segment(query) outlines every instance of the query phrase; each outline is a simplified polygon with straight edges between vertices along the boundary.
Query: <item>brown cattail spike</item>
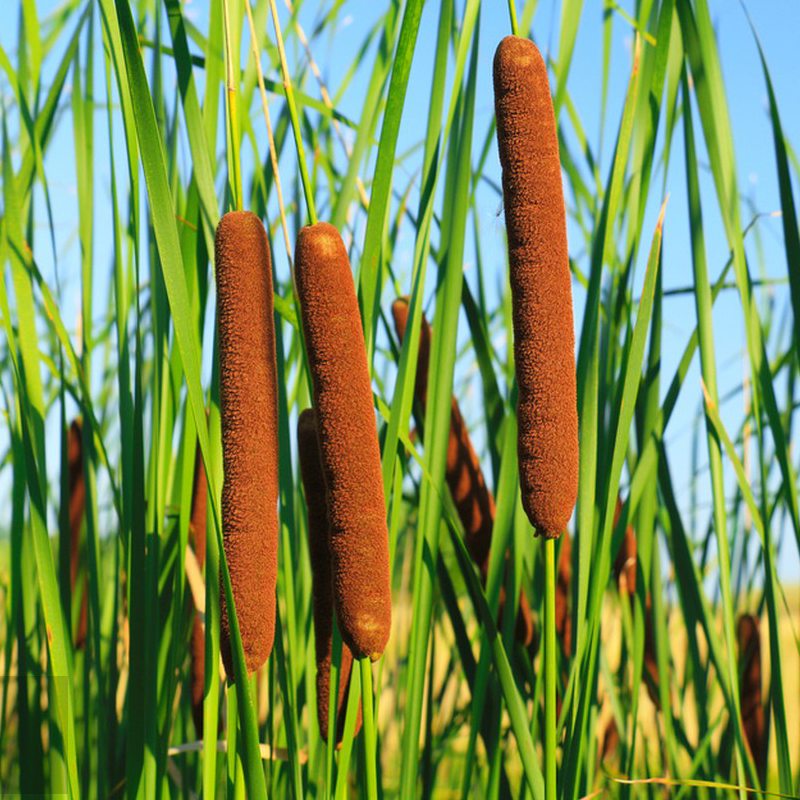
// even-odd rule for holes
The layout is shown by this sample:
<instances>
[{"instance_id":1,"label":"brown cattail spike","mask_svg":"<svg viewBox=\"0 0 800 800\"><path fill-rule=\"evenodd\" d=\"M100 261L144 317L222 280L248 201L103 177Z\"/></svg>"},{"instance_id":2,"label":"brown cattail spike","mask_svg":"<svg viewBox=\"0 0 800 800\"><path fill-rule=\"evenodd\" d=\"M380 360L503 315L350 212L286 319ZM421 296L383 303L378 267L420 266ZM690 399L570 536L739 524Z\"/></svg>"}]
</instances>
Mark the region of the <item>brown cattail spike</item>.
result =
<instances>
[{"instance_id":1,"label":"brown cattail spike","mask_svg":"<svg viewBox=\"0 0 800 800\"><path fill-rule=\"evenodd\" d=\"M452 403L445 477L465 532L465 543L474 562L479 566L484 584L487 578L492 534L495 515L495 500L487 485L457 401L454 396ZM430 346L432 335L431 327L423 315L421 323L415 390L417 400L423 409L426 403ZM515 629L516 639L527 646L533 638L533 620L526 594L523 588L520 593ZM404 338L408 320L409 307L406 298L399 298L391 305L397 335L401 342ZM499 614L501 620L505 601L505 589L501 586Z\"/></svg>"},{"instance_id":2,"label":"brown cattail spike","mask_svg":"<svg viewBox=\"0 0 800 800\"><path fill-rule=\"evenodd\" d=\"M578 475L578 432L572 298L557 133L546 68L540 53L530 40L509 36L501 41L494 58L494 85L499 151L502 170L513 307L514 344L518 390L518 450L522 503L537 534L557 538L567 525L577 497Z\"/></svg>"},{"instance_id":3,"label":"brown cattail spike","mask_svg":"<svg viewBox=\"0 0 800 800\"><path fill-rule=\"evenodd\" d=\"M562 646L566 662L571 658L571 645L572 619L569 609L571 593L571 583L572 571L571 554L572 544L570 534L566 531L561 543L558 560L555 595L555 624L556 634Z\"/></svg>"},{"instance_id":4,"label":"brown cattail spike","mask_svg":"<svg viewBox=\"0 0 800 800\"><path fill-rule=\"evenodd\" d=\"M348 257L338 231L328 223L319 223L302 229L297 239L295 276L313 390L320 455L327 496L334 598L342 638L356 656L377 659L383 651L390 635L391 609L388 540L380 458L370 379L360 317Z\"/></svg>"},{"instance_id":5,"label":"brown cattail spike","mask_svg":"<svg viewBox=\"0 0 800 800\"><path fill-rule=\"evenodd\" d=\"M189 530L198 564L202 570L205 561L206 541L207 479L199 445L196 449ZM196 730L201 739L203 735L203 707L205 676L205 637L199 614L194 612L190 646L191 666L190 681L192 714Z\"/></svg>"},{"instance_id":6,"label":"brown cattail spike","mask_svg":"<svg viewBox=\"0 0 800 800\"><path fill-rule=\"evenodd\" d=\"M272 276L269 246L262 222L250 212L230 212L223 217L217 228L215 242L220 373L220 396L224 475L222 506L224 547L234 594L238 622L248 671L257 670L269 656L274 639L278 536L278 411ZM229 680L234 680L228 613L221 589L221 652Z\"/></svg>"},{"instance_id":7,"label":"brown cattail spike","mask_svg":"<svg viewBox=\"0 0 800 800\"><path fill-rule=\"evenodd\" d=\"M740 684L740 702L742 719L746 740L754 760L761 785L765 784L767 762L765 713L762 698L761 655L759 623L758 618L751 614L742 614L737 622L737 637L741 679Z\"/></svg>"},{"instance_id":8,"label":"brown cattail spike","mask_svg":"<svg viewBox=\"0 0 800 800\"><path fill-rule=\"evenodd\" d=\"M67 440L67 450L69 497L70 548L70 575L71 593L74 594L78 580L80 561L80 537L85 511L86 489L83 468L82 423L79 417L70 424ZM81 596L80 609L74 636L74 649L83 649L86 643L88 616L88 595L85 580L80 586Z\"/></svg>"},{"instance_id":9,"label":"brown cattail spike","mask_svg":"<svg viewBox=\"0 0 800 800\"><path fill-rule=\"evenodd\" d=\"M329 713L330 672L332 656L333 595L331 572L331 560L325 488L320 461L315 419L313 410L307 409L300 414L298 422L298 455L308 514L309 548L313 579L312 593L317 673L316 677L318 722L323 740L327 741ZM336 734L338 743L343 735L346 709L353 658L349 647L343 643L342 648L338 693ZM359 710L356 731L360 728L361 718Z\"/></svg>"}]
</instances>

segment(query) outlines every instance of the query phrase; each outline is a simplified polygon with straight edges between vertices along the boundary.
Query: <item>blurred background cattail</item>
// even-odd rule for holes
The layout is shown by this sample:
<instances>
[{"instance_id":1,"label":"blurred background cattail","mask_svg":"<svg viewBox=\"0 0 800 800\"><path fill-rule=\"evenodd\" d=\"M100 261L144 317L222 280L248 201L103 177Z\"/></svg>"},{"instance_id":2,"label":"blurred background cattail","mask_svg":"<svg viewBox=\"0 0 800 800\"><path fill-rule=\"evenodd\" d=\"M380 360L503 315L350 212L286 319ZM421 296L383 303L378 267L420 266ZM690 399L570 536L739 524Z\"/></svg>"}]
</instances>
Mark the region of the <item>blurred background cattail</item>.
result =
<instances>
[{"instance_id":1,"label":"blurred background cattail","mask_svg":"<svg viewBox=\"0 0 800 800\"><path fill-rule=\"evenodd\" d=\"M761 787L765 787L767 762L767 733L762 695L762 679L760 629L758 617L750 613L744 613L739 618L737 624L737 636L740 680L739 688L741 713L746 742L753 758Z\"/></svg>"},{"instance_id":2,"label":"blurred background cattail","mask_svg":"<svg viewBox=\"0 0 800 800\"><path fill-rule=\"evenodd\" d=\"M623 540L614 563L613 574L622 599L628 598L632 608L636 591L637 569L637 538L632 523L626 526ZM661 706L659 691L659 678L655 648L654 629L650 594L648 591L645 598L644 629L644 644L643 665L645 672L643 677L650 699L658 710ZM621 495L617 494L613 527L616 528L624 505Z\"/></svg>"},{"instance_id":3,"label":"blurred background cattail","mask_svg":"<svg viewBox=\"0 0 800 800\"><path fill-rule=\"evenodd\" d=\"M324 481L320 464L316 424L313 410L307 408L299 415L297 432L299 465L306 501L307 510L309 550L313 579L312 585L314 630L315 634L317 708L318 722L323 740L327 742L329 715L330 672L332 659L333 605L333 592L331 574L331 556L329 544L329 531ZM347 701L353 657L349 647L343 641L339 674L336 733L336 742L340 741L343 734ZM360 729L361 721L360 706L355 730Z\"/></svg>"},{"instance_id":4,"label":"blurred background cattail","mask_svg":"<svg viewBox=\"0 0 800 800\"><path fill-rule=\"evenodd\" d=\"M376 659L381 655L389 638L391 623L391 597L388 538L380 456L370 377L360 315L347 253L338 230L325 222L302 228L296 243L295 280L300 303L308 364L313 384L313 400L327 500L334 597L342 637L355 656Z\"/></svg>"},{"instance_id":5,"label":"blurred background cattail","mask_svg":"<svg viewBox=\"0 0 800 800\"><path fill-rule=\"evenodd\" d=\"M262 221L251 212L230 212L221 219L215 237L220 379L220 404L224 474L222 494L222 520L225 555L230 573L237 616L248 672L258 669L269 657L274 639L279 524L277 511L279 462L277 376L273 306L273 285L269 245ZM234 681L228 613L224 592L221 588L221 652L229 680Z\"/></svg>"},{"instance_id":6,"label":"blurred background cattail","mask_svg":"<svg viewBox=\"0 0 800 800\"><path fill-rule=\"evenodd\" d=\"M193 489L189 527L190 541L193 546L198 565L202 571L205 562L206 546L207 495L207 478L199 446L197 446L195 459ZM198 738L203 738L203 706L205 675L205 641L204 630L200 620L199 612L194 609L190 645L191 673L190 677L192 714Z\"/></svg>"},{"instance_id":7,"label":"blurred background cattail","mask_svg":"<svg viewBox=\"0 0 800 800\"><path fill-rule=\"evenodd\" d=\"M81 561L81 532L84 520L86 497L86 489L83 468L82 423L81 418L75 418L69 426L67 447L69 498L70 558L70 570L71 592L74 608L74 595L76 586L80 586L81 598L77 621L73 629L73 641L76 649L85 649L87 631L88 597L85 579L78 584L79 572Z\"/></svg>"},{"instance_id":8,"label":"blurred background cattail","mask_svg":"<svg viewBox=\"0 0 800 800\"><path fill-rule=\"evenodd\" d=\"M478 565L484 585L487 578L492 535L495 516L495 499L485 480L479 459L472 445L467 426L461 413L457 400L453 396L452 401L445 478L464 530L466 546L474 562ZM415 397L423 413L426 405L432 329L423 314L421 324L415 385ZM533 636L533 620L525 589L521 588L515 626L516 640L527 646L531 643ZM392 313L397 334L402 345L408 321L409 307L407 298L397 298L392 305ZM505 586L501 584L498 619L502 620L505 601Z\"/></svg>"},{"instance_id":9,"label":"blurred background cattail","mask_svg":"<svg viewBox=\"0 0 800 800\"><path fill-rule=\"evenodd\" d=\"M515 367L518 391L517 415L520 487L523 506L537 534L556 538L565 529L576 501L578 484L578 430L572 296L558 140L546 65L532 41L509 35L502 40L494 57L494 94L509 257L513 315Z\"/></svg>"}]
</instances>

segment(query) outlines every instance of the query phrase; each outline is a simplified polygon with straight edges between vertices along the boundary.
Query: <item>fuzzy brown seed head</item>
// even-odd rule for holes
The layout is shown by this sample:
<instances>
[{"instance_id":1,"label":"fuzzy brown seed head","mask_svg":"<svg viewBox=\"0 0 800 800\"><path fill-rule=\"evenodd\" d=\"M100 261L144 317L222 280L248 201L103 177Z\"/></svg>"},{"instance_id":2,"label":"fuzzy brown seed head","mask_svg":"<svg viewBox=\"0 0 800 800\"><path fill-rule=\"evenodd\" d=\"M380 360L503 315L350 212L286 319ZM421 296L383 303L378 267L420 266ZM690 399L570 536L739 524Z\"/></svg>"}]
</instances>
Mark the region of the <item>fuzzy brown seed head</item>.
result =
<instances>
[{"instance_id":1,"label":"fuzzy brown seed head","mask_svg":"<svg viewBox=\"0 0 800 800\"><path fill-rule=\"evenodd\" d=\"M69 427L67 442L68 481L69 493L70 547L70 566L71 588L74 592L79 564L79 552L80 534L85 508L85 486L83 470L82 449L82 424L80 419L76 418Z\"/></svg>"},{"instance_id":2,"label":"fuzzy brown seed head","mask_svg":"<svg viewBox=\"0 0 800 800\"><path fill-rule=\"evenodd\" d=\"M222 495L223 537L247 667L251 672L259 668L269 656L274 639L278 536L278 412L272 277L269 246L262 222L250 212L230 212L223 217L217 228L215 241L220 372L220 394L224 476ZM221 588L221 650L229 680L234 678L227 607Z\"/></svg>"},{"instance_id":3,"label":"fuzzy brown seed head","mask_svg":"<svg viewBox=\"0 0 800 800\"><path fill-rule=\"evenodd\" d=\"M571 644L572 622L569 608L571 593L571 579L572 575L571 554L572 544L570 534L566 531L562 540L558 559L557 578L555 594L555 627L557 636L561 643L566 661L571 658Z\"/></svg>"},{"instance_id":4,"label":"fuzzy brown seed head","mask_svg":"<svg viewBox=\"0 0 800 800\"><path fill-rule=\"evenodd\" d=\"M305 493L308 518L309 549L312 571L313 616L315 633L315 649L317 670L316 681L318 722L323 740L327 742L329 712L330 674L332 655L333 595L325 486L320 462L314 410L306 409L300 415L298 422L298 453L301 475ZM343 642L342 648L337 710L337 742L342 739L353 658L349 647ZM356 731L360 728L361 718L360 708Z\"/></svg>"},{"instance_id":5,"label":"fuzzy brown seed head","mask_svg":"<svg viewBox=\"0 0 800 800\"><path fill-rule=\"evenodd\" d=\"M503 175L503 190L509 254L518 399L518 448L522 503L537 534L557 538L567 525L577 497L578 475L578 431L572 298L558 144L555 121L546 68L538 49L527 39L509 36L501 41L494 58L494 84L499 152Z\"/></svg>"},{"instance_id":6,"label":"fuzzy brown seed head","mask_svg":"<svg viewBox=\"0 0 800 800\"><path fill-rule=\"evenodd\" d=\"M295 276L313 390L320 455L326 487L334 599L343 640L357 657L379 658L388 640L391 624L391 596L387 531L380 458L371 386L361 322L348 257L338 231L328 223L319 223L302 229L297 239Z\"/></svg>"},{"instance_id":7,"label":"fuzzy brown seed head","mask_svg":"<svg viewBox=\"0 0 800 800\"><path fill-rule=\"evenodd\" d=\"M67 438L67 450L69 501L70 546L70 579L71 593L75 592L80 563L80 535L85 512L86 489L83 468L82 421L78 416L70 425ZM82 596L77 624L73 639L75 649L84 649L86 641L88 625L88 597L87 588L84 581L81 591Z\"/></svg>"},{"instance_id":8,"label":"fuzzy brown seed head","mask_svg":"<svg viewBox=\"0 0 800 800\"><path fill-rule=\"evenodd\" d=\"M207 479L199 444L196 448L189 529L198 565L202 568L205 562L206 540ZM198 738L203 738L203 705L205 674L205 639L203 629L198 612L194 611L190 647L190 681L192 714Z\"/></svg>"},{"instance_id":9,"label":"fuzzy brown seed head","mask_svg":"<svg viewBox=\"0 0 800 800\"><path fill-rule=\"evenodd\" d=\"M454 396L452 402L445 477L465 533L465 543L474 562L479 566L484 584L487 577L495 510L494 498L485 481L478 457L473 447L467 426ZM415 390L418 402L424 409L426 400L432 329L423 314L421 322ZM527 646L533 638L533 625L532 616L525 592L521 590L515 629L516 639ZM392 304L392 313L398 338L403 341L408 322L409 306L406 298L399 298ZM505 588L501 586L499 612L501 620L505 601Z\"/></svg>"},{"instance_id":10,"label":"fuzzy brown seed head","mask_svg":"<svg viewBox=\"0 0 800 800\"><path fill-rule=\"evenodd\" d=\"M206 547L207 479L199 445L196 450L190 520L189 524L198 565L202 568L205 561Z\"/></svg>"},{"instance_id":11,"label":"fuzzy brown seed head","mask_svg":"<svg viewBox=\"0 0 800 800\"><path fill-rule=\"evenodd\" d=\"M762 700L761 653L759 624L757 616L750 614L744 614L739 617L737 624L737 632L738 652L742 677L740 685L740 702L742 719L746 740L753 756L762 785L764 781L766 769L766 730L764 708Z\"/></svg>"},{"instance_id":12,"label":"fuzzy brown seed head","mask_svg":"<svg viewBox=\"0 0 800 800\"><path fill-rule=\"evenodd\" d=\"M616 583L620 586L620 591L634 596L636 588L637 539L632 524L628 524L625 531L624 538L616 557L613 569ZM618 494L616 502L613 524L614 528L617 526L624 504L620 495ZM625 580L624 585L621 580L624 574Z\"/></svg>"},{"instance_id":13,"label":"fuzzy brown seed head","mask_svg":"<svg viewBox=\"0 0 800 800\"><path fill-rule=\"evenodd\" d=\"M415 381L415 395L419 403L424 407L426 402L427 394L430 353L430 347L432 335L430 326L423 315L421 323L418 350L417 367ZM392 305L392 313L398 338L403 343L408 320L409 306L407 298L397 298Z\"/></svg>"}]
</instances>

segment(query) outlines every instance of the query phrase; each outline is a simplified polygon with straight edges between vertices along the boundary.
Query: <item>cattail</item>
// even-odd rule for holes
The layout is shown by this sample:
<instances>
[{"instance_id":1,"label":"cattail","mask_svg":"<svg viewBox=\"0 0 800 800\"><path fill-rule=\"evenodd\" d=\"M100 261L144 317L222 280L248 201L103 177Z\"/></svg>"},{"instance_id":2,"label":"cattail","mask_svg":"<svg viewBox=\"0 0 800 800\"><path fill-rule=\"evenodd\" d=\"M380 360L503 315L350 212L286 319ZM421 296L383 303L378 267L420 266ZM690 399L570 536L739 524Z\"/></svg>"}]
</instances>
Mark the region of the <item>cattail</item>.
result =
<instances>
[{"instance_id":1,"label":"cattail","mask_svg":"<svg viewBox=\"0 0 800 800\"><path fill-rule=\"evenodd\" d=\"M76 418L71 424L68 432L67 445L70 541L70 577L71 593L74 594L77 582L80 562L80 535L85 512L86 488L83 470L82 425L80 418ZM88 598L85 581L81 589L81 602L77 628L74 635L74 649L84 649L86 640L88 616Z\"/></svg>"},{"instance_id":2,"label":"cattail","mask_svg":"<svg viewBox=\"0 0 800 800\"><path fill-rule=\"evenodd\" d=\"M203 708L205 673L205 638L198 611L194 611L190 647L190 685L192 714L199 739L203 737ZM199 445L196 450L189 530L198 564L201 570L204 564L206 551L206 529L207 479Z\"/></svg>"},{"instance_id":3,"label":"cattail","mask_svg":"<svg viewBox=\"0 0 800 800\"><path fill-rule=\"evenodd\" d=\"M484 584L488 573L489 559L495 512L494 498L485 481L478 457L473 448L467 427L454 396L452 402L445 477L465 533L465 544L473 560L479 567ZM431 328L424 316L421 325L415 386L415 395L421 407L425 407L427 394L428 370L432 332ZM522 588L515 626L516 639L527 646L533 638L533 620L526 594ZM398 337L402 343L408 321L409 306L407 299L399 298L392 304L392 312ZM499 614L501 620L505 601L505 588L501 585Z\"/></svg>"},{"instance_id":4,"label":"cattail","mask_svg":"<svg viewBox=\"0 0 800 800\"><path fill-rule=\"evenodd\" d=\"M333 596L328 522L324 481L320 462L314 410L307 409L300 414L297 433L300 470L305 493L308 516L309 548L313 579L312 591L317 673L316 678L318 722L323 740L327 741L329 713L330 672L332 655ZM337 742L342 739L353 658L349 647L343 642L338 692L336 734ZM361 722L360 708L355 731L360 728Z\"/></svg>"},{"instance_id":5,"label":"cattail","mask_svg":"<svg viewBox=\"0 0 800 800\"><path fill-rule=\"evenodd\" d=\"M611 758L616 752L620 743L619 731L614 717L612 716L606 723L602 737L599 756L600 764Z\"/></svg>"},{"instance_id":6,"label":"cattail","mask_svg":"<svg viewBox=\"0 0 800 800\"><path fill-rule=\"evenodd\" d=\"M569 532L565 531L559 554L556 580L555 597L555 628L557 637L562 645L565 661L568 661L571 655L571 644L572 622L569 605L571 579L572 575L571 552L572 543Z\"/></svg>"},{"instance_id":7,"label":"cattail","mask_svg":"<svg viewBox=\"0 0 800 800\"><path fill-rule=\"evenodd\" d=\"M766 731L764 709L762 702L761 655L759 623L758 618L751 614L743 614L739 618L737 625L737 637L741 679L740 684L740 705L745 737L754 760L760 783L764 786L766 775Z\"/></svg>"},{"instance_id":8,"label":"cattail","mask_svg":"<svg viewBox=\"0 0 800 800\"><path fill-rule=\"evenodd\" d=\"M338 231L328 223L319 223L302 229L297 239L295 274L310 374L312 379L319 448L327 500L334 599L342 637L356 657L379 658L387 642L391 625L391 597L388 540L379 448L368 365L360 318L348 256Z\"/></svg>"},{"instance_id":9,"label":"cattail","mask_svg":"<svg viewBox=\"0 0 800 800\"><path fill-rule=\"evenodd\" d=\"M614 577L620 588L620 592L624 594L635 595L636 585L637 540L632 524L628 524L625 531L624 540L617 554L614 565ZM612 527L616 528L624 505L619 493L616 500L615 513ZM625 581L621 581L624 575Z\"/></svg>"},{"instance_id":10,"label":"cattail","mask_svg":"<svg viewBox=\"0 0 800 800\"><path fill-rule=\"evenodd\" d=\"M625 529L625 536L614 560L614 579L619 587L620 596L628 597L632 608L633 598L636 593L636 568L637 550L636 533L633 529L633 525L629 524ZM656 643L653 625L653 608L649 591L645 597L644 610L644 665L645 673L644 677L648 695L657 709L661 709L661 699L659 691L658 663L656 659ZM616 528L623 508L622 495L617 494L617 502L614 508L614 527Z\"/></svg>"},{"instance_id":11,"label":"cattail","mask_svg":"<svg viewBox=\"0 0 800 800\"><path fill-rule=\"evenodd\" d=\"M550 538L559 536L569 522L578 492L578 431L572 298L556 125L545 64L536 46L527 39L509 36L501 41L494 58L494 91L509 254L518 401L518 452L522 504L536 532Z\"/></svg>"},{"instance_id":12,"label":"cattail","mask_svg":"<svg viewBox=\"0 0 800 800\"><path fill-rule=\"evenodd\" d=\"M220 373L220 402L224 474L222 510L224 544L247 669L251 672L259 668L270 654L274 638L278 539L278 411L272 276L269 246L263 225L257 216L248 212L226 213L217 227L215 245ZM221 651L229 681L234 679L228 612L221 586Z\"/></svg>"},{"instance_id":13,"label":"cattail","mask_svg":"<svg viewBox=\"0 0 800 800\"><path fill-rule=\"evenodd\" d=\"M621 596L627 596L632 607L636 588L637 556L637 538L632 524L628 524L625 531L624 538L616 557L613 570L614 578L618 585ZM645 600L645 612L644 616L645 630L643 665L646 672L644 676L649 697L658 710L661 706L659 691L660 682L655 649L655 638L652 614L651 594L647 592ZM613 528L616 528L624 505L620 493L616 500Z\"/></svg>"}]
</instances>

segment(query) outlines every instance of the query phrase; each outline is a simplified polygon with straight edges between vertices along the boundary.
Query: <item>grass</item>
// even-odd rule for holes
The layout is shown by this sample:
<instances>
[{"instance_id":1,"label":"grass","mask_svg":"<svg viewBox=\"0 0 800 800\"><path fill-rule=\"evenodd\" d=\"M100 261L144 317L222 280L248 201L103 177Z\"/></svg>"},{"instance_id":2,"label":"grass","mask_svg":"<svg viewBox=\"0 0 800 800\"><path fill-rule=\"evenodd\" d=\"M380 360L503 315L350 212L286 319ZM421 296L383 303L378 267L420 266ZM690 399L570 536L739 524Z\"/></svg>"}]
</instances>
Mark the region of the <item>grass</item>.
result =
<instances>
[{"instance_id":1,"label":"grass","mask_svg":"<svg viewBox=\"0 0 800 800\"><path fill-rule=\"evenodd\" d=\"M600 128L594 135L569 77L581 59L579 24L598 9L579 0L564 2L552 25L558 56L548 62L559 129L579 344L576 356L581 457L579 496L573 523L570 653L544 622L558 548L534 538L519 498L510 303L505 253L490 246L482 210L500 204L494 124L480 110L493 105L482 73L494 50L495 8L478 0L400 3L368 10L346 63L328 63L328 38L344 24L350 5L211 0L199 10L174 0L67 0L57 7L19 0L17 41L0 40L2 123L0 334L0 485L8 491L0 550L0 785L3 794L110 797L529 798L743 796L747 787L800 797L798 589L781 584L777 564L800 553L797 452L792 448L800 340L800 237L793 185L800 172L770 71L771 53L758 45L752 68L764 81L770 137L757 144L773 158L781 218L777 228L743 200L731 120L738 95L724 81L708 0L606 3L602 22ZM290 265L296 232L317 218L334 222L349 249L372 373L392 566L393 634L380 662L355 664L341 750L323 743L317 728L310 568L303 501L291 434L311 392ZM222 475L212 239L222 212L250 208L266 221L274 253L280 444L280 544L275 647L265 667L248 681L235 616L231 620L237 691L219 679L219 592L234 607L219 518ZM497 507L487 581L481 585L444 479L452 395L466 412ZM210 476L205 593L205 739L198 743L190 708L188 646L194 602L184 567L196 446ZM769 753L766 785L761 788L739 717L736 617L745 609L760 616ZM80 598L70 592L65 436L73 417L82 416L86 499L78 584L89 591L86 648L72 645ZM733 381L719 349L720 301L742 331L747 379ZM515 602L497 619L501 585L515 599L523 587L537 619L537 645L526 649L514 641ZM636 592L622 597L611 568L629 522L638 536ZM425 414L413 402L422 309L435 330ZM531 0L501 6L505 33L538 31L544 5ZM692 280L677 293L667 276L681 218L687 221ZM64 162L77 174L73 247L60 224ZM644 651L648 613L655 632L659 708L648 695ZM394 335L389 308L396 295L409 295L409 323L402 345ZM693 301L682 342L668 325L681 296ZM634 37L630 55L611 53L621 31ZM767 230L778 241L768 268L760 243ZM687 476L680 460L690 437L697 467ZM431 63L422 97L413 80L419 63ZM79 325L67 319L71 286L77 286ZM619 737L605 754L600 745L612 717ZM677 179L681 188L667 203L665 187ZM364 732L353 736L360 699Z\"/></svg>"}]
</instances>

